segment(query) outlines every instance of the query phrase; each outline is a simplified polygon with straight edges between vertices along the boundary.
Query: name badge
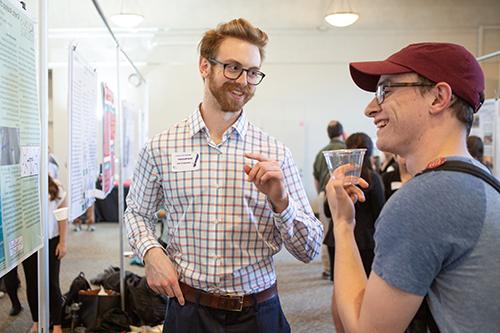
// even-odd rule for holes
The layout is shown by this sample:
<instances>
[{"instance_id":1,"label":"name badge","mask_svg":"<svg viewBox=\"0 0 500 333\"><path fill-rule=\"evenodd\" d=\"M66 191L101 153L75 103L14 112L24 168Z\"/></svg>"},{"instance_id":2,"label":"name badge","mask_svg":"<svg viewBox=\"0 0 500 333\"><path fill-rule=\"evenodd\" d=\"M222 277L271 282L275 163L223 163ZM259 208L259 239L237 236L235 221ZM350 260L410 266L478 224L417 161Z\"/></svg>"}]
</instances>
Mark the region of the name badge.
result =
<instances>
[{"instance_id":1,"label":"name badge","mask_svg":"<svg viewBox=\"0 0 500 333\"><path fill-rule=\"evenodd\" d=\"M391 182L391 190L396 190L400 188L401 188L402 184L401 182Z\"/></svg>"},{"instance_id":2,"label":"name badge","mask_svg":"<svg viewBox=\"0 0 500 333\"><path fill-rule=\"evenodd\" d=\"M172 166L171 171L175 172L179 172L190 171L198 170L200 166L200 153L184 152L176 152L172 154Z\"/></svg>"}]
</instances>

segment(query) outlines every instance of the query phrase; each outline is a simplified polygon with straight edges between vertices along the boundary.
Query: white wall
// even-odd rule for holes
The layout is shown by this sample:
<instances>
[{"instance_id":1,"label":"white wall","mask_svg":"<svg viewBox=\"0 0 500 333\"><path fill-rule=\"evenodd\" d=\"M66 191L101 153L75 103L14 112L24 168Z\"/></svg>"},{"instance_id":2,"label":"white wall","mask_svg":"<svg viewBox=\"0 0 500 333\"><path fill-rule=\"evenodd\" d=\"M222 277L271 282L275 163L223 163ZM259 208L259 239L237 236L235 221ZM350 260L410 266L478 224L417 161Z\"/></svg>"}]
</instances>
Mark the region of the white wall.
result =
<instances>
[{"instance_id":1,"label":"white wall","mask_svg":"<svg viewBox=\"0 0 500 333\"><path fill-rule=\"evenodd\" d=\"M374 137L376 128L362 113L365 106L373 95L358 89L351 80L347 64L352 61L373 60L382 59L410 43L422 41L445 41L459 43L463 45L475 54L477 49L477 29L467 29L390 31L385 29L349 33L321 32L270 33L270 40L262 70L266 73L266 77L259 87L253 100L248 103L246 109L251 120L290 147L303 177L305 188L310 198L316 196L312 174L312 164L317 151L327 143L326 125L332 118L341 121L348 133L362 131ZM190 55L182 61L176 58L176 63L147 67L146 75L150 88L150 133L154 134L181 120L195 110L202 97L202 85L197 66L197 50L194 42L180 51ZM185 37L191 41L200 35Z\"/></svg>"}]
</instances>

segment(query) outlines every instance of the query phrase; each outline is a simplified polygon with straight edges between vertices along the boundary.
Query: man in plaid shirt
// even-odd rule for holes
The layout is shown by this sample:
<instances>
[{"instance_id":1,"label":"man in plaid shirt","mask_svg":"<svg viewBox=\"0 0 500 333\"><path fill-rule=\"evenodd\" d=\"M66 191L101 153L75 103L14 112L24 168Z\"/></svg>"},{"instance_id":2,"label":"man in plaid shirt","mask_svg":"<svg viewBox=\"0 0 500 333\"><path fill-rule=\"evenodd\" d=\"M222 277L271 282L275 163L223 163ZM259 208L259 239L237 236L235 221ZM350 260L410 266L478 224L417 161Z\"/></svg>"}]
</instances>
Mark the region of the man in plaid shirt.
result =
<instances>
[{"instance_id":1,"label":"man in plaid shirt","mask_svg":"<svg viewBox=\"0 0 500 333\"><path fill-rule=\"evenodd\" d=\"M147 282L153 291L171 297L163 332L289 332L290 328L281 308L276 286L276 275L272 256L281 250L282 243L299 261L308 262L318 254L323 236L322 225L314 216L309 204L295 164L288 148L249 122L242 108L253 96L257 86L265 76L260 69L268 36L244 19L235 19L205 33L200 43L199 70L204 82L204 100L191 116L154 137L141 151L128 198L125 216L130 243L136 253L144 259ZM161 247L154 235L154 213L163 206L168 213L166 219L165 248Z\"/></svg>"}]
</instances>

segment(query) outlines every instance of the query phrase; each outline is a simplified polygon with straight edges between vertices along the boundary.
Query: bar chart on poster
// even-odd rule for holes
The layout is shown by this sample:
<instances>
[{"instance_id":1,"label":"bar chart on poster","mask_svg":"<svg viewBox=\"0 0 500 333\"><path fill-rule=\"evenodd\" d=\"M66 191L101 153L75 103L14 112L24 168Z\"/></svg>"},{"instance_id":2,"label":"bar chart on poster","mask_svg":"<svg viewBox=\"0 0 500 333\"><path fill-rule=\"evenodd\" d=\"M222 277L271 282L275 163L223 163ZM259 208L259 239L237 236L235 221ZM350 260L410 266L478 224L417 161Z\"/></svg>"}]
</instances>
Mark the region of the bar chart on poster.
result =
<instances>
[{"instance_id":1,"label":"bar chart on poster","mask_svg":"<svg viewBox=\"0 0 500 333\"><path fill-rule=\"evenodd\" d=\"M40 214L40 204L39 181L41 128L37 92L37 76L35 47L34 22L15 2L0 0L0 28L2 32L0 36L0 158L0 277L42 246L42 232Z\"/></svg>"},{"instance_id":2,"label":"bar chart on poster","mask_svg":"<svg viewBox=\"0 0 500 333\"><path fill-rule=\"evenodd\" d=\"M95 183L98 175L97 160L97 118L96 114L97 100L97 73L83 58L79 53L75 45L71 44L69 48L68 92L69 126L70 130L69 157L69 194L70 220L73 220L83 214L95 201Z\"/></svg>"}]
</instances>

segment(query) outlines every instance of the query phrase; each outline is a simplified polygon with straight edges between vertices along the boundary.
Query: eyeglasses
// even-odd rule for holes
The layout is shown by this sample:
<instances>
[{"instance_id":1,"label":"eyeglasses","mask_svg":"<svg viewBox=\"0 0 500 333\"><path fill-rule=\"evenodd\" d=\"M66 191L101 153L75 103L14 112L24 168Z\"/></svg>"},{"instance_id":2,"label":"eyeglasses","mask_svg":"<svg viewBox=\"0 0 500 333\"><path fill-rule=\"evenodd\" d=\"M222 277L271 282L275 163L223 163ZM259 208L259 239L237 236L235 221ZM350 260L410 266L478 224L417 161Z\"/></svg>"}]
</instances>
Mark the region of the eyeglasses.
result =
<instances>
[{"instance_id":1,"label":"eyeglasses","mask_svg":"<svg viewBox=\"0 0 500 333\"><path fill-rule=\"evenodd\" d=\"M226 78L232 80L237 80L245 70L247 79L247 83L251 85L258 85L262 81L265 76L265 74L260 71L256 68L243 68L241 64L237 63L223 63L213 58L209 58L208 61L214 64L218 64L223 66L223 73Z\"/></svg>"},{"instance_id":2,"label":"eyeglasses","mask_svg":"<svg viewBox=\"0 0 500 333\"><path fill-rule=\"evenodd\" d=\"M377 101L379 105L383 103L387 89L391 88L408 87L413 87L428 86L430 87L435 85L436 84L424 83L420 82L402 83L385 82L378 85L375 94Z\"/></svg>"}]
</instances>

